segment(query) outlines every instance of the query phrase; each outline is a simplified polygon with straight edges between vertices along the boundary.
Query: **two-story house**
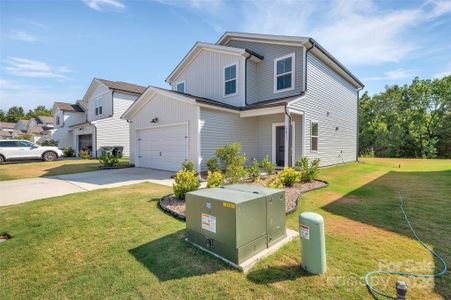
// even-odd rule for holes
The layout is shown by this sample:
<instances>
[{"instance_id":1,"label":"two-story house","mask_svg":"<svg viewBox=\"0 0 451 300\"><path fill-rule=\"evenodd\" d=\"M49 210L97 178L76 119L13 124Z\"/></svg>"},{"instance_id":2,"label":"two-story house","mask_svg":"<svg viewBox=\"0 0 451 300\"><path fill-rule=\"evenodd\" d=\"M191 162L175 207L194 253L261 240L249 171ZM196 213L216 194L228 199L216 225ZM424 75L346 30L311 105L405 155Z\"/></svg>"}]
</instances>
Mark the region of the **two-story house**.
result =
<instances>
[{"instance_id":1,"label":"two-story house","mask_svg":"<svg viewBox=\"0 0 451 300\"><path fill-rule=\"evenodd\" d=\"M85 113L83 120L75 124L72 124L69 128L73 135L73 147L78 155L80 150L85 149L91 151L91 156L96 157L100 155L99 148L106 146L124 146L123 155L129 156L129 136L130 128L129 124L126 120L120 119L122 115L139 96L145 91L145 87L123 82L94 78L81 102L85 107L83 108Z\"/></svg>"},{"instance_id":2,"label":"two-story house","mask_svg":"<svg viewBox=\"0 0 451 300\"><path fill-rule=\"evenodd\" d=\"M364 85L329 53L312 38L226 32L215 44L197 42L166 79L172 89L149 87L122 116L131 123L130 134L131 160L136 166L172 170L178 170L183 161L189 160L195 163L197 170L206 170L206 160L211 158L218 147L233 142L240 142L247 157L261 159L267 155L280 167L293 165L295 160L303 157L320 158L322 166L357 160L358 146L358 92Z\"/></svg>"},{"instance_id":3,"label":"two-story house","mask_svg":"<svg viewBox=\"0 0 451 300\"><path fill-rule=\"evenodd\" d=\"M70 127L74 125L79 124L86 122L86 118L85 109L81 100L78 100L75 104L60 102L55 102L52 108L52 114L54 121L54 131L52 135L52 139L58 142L58 146L62 148L71 148L75 149L74 142L75 137L74 136L73 131Z\"/></svg>"}]
</instances>

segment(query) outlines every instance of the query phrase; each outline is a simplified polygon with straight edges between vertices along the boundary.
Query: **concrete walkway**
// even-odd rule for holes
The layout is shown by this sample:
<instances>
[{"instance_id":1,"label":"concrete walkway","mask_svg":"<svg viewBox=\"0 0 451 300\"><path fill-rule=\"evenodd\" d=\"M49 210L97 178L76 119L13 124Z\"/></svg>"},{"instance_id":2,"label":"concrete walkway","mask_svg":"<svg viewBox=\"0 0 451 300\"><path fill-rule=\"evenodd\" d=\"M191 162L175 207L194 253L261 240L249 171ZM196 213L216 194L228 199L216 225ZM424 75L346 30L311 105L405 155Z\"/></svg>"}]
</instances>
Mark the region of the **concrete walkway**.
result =
<instances>
[{"instance_id":1,"label":"concrete walkway","mask_svg":"<svg viewBox=\"0 0 451 300\"><path fill-rule=\"evenodd\" d=\"M25 179L0 182L0 206L12 205L45 198L60 196L68 194L106 188L111 188L145 182L150 182L168 186L172 186L173 181L170 177L176 173L174 172L152 169L138 168L123 168L125 169L105 170L56 176Z\"/></svg>"}]
</instances>

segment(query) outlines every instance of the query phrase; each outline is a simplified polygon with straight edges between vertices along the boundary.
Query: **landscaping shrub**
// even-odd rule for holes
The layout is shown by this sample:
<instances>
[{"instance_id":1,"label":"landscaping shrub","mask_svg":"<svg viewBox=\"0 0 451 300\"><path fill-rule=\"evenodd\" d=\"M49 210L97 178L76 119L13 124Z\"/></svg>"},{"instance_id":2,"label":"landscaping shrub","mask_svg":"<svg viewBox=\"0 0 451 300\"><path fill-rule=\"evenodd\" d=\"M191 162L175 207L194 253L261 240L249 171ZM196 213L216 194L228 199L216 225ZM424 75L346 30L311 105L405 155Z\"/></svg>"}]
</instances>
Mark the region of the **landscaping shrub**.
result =
<instances>
[{"instance_id":1,"label":"landscaping shrub","mask_svg":"<svg viewBox=\"0 0 451 300\"><path fill-rule=\"evenodd\" d=\"M99 158L99 161L103 166L108 167L113 167L119 164L119 158L116 157L112 155L104 155Z\"/></svg>"},{"instance_id":2,"label":"landscaping shrub","mask_svg":"<svg viewBox=\"0 0 451 300\"><path fill-rule=\"evenodd\" d=\"M224 180L223 176L222 175L219 171L215 171L215 172L208 171L207 182L207 187L210 188L218 187L222 185Z\"/></svg>"},{"instance_id":3,"label":"landscaping shrub","mask_svg":"<svg viewBox=\"0 0 451 300\"><path fill-rule=\"evenodd\" d=\"M281 181L279 176L273 176L263 185L269 188L279 189L283 189L284 188L284 184Z\"/></svg>"},{"instance_id":4,"label":"landscaping shrub","mask_svg":"<svg viewBox=\"0 0 451 300\"><path fill-rule=\"evenodd\" d=\"M65 147L67 148L64 148L63 153L65 157L73 157L75 156L75 152L73 148L69 147Z\"/></svg>"},{"instance_id":5,"label":"landscaping shrub","mask_svg":"<svg viewBox=\"0 0 451 300\"><path fill-rule=\"evenodd\" d=\"M48 141L44 141L39 144L42 146L58 146L58 141L52 140L46 140Z\"/></svg>"},{"instance_id":6,"label":"landscaping shrub","mask_svg":"<svg viewBox=\"0 0 451 300\"><path fill-rule=\"evenodd\" d=\"M268 155L266 155L263 160L262 160L260 165L263 170L269 175L274 173L276 166L276 164L271 162Z\"/></svg>"},{"instance_id":7,"label":"landscaping shrub","mask_svg":"<svg viewBox=\"0 0 451 300\"><path fill-rule=\"evenodd\" d=\"M229 183L235 183L239 182L245 178L247 174L246 170L244 166L246 160L246 156L240 153L241 149L241 145L238 143L231 143L233 144L226 145L217 149L215 154L217 158L221 163L225 170L225 180Z\"/></svg>"},{"instance_id":8,"label":"landscaping shrub","mask_svg":"<svg viewBox=\"0 0 451 300\"><path fill-rule=\"evenodd\" d=\"M294 169L289 167L285 167L278 175L280 181L284 186L289 187L293 186L293 184L301 180L301 176L300 172L299 172Z\"/></svg>"},{"instance_id":9,"label":"landscaping shrub","mask_svg":"<svg viewBox=\"0 0 451 300\"><path fill-rule=\"evenodd\" d=\"M207 170L211 172L215 172L220 171L217 159L213 158L211 159L209 159L206 164L207 168Z\"/></svg>"},{"instance_id":10,"label":"landscaping shrub","mask_svg":"<svg viewBox=\"0 0 451 300\"><path fill-rule=\"evenodd\" d=\"M89 159L90 157L90 155L88 151L86 150L81 150L79 156L80 154L80 158L83 159Z\"/></svg>"},{"instance_id":11,"label":"landscaping shrub","mask_svg":"<svg viewBox=\"0 0 451 300\"><path fill-rule=\"evenodd\" d=\"M199 179L197 177L194 171L187 171L183 170L178 172L177 173L175 177L175 182L173 185L173 190L176 197L180 199L184 200L187 192L193 191L198 189L200 185Z\"/></svg>"},{"instance_id":12,"label":"landscaping shrub","mask_svg":"<svg viewBox=\"0 0 451 300\"><path fill-rule=\"evenodd\" d=\"M182 163L182 170L185 171L194 171L194 166L193 162L189 161L186 161Z\"/></svg>"},{"instance_id":13,"label":"landscaping shrub","mask_svg":"<svg viewBox=\"0 0 451 300\"><path fill-rule=\"evenodd\" d=\"M320 172L319 163L320 163L320 159L314 159L310 164L308 159L309 158L305 157L295 162L295 169L300 172L301 172L301 181L308 182L313 180L317 178Z\"/></svg>"},{"instance_id":14,"label":"landscaping shrub","mask_svg":"<svg viewBox=\"0 0 451 300\"><path fill-rule=\"evenodd\" d=\"M261 172L258 160L254 158L253 161L253 163L248 167L246 169L248 176L249 177L253 180L255 180L259 177Z\"/></svg>"},{"instance_id":15,"label":"landscaping shrub","mask_svg":"<svg viewBox=\"0 0 451 300\"><path fill-rule=\"evenodd\" d=\"M238 160L230 165L229 166L225 173L225 177L227 182L230 183L237 183L241 181L246 178L247 174L244 164L246 157L242 157L243 159Z\"/></svg>"}]
</instances>

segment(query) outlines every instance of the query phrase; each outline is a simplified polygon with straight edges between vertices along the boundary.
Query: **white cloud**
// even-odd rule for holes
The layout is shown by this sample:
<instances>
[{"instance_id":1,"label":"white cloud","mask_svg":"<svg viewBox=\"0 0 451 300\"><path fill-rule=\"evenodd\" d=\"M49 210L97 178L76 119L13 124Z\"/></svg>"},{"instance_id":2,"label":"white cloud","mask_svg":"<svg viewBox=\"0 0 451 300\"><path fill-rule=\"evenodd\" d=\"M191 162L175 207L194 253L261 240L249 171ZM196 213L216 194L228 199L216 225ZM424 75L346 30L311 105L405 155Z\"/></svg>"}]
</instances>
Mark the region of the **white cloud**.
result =
<instances>
[{"instance_id":1,"label":"white cloud","mask_svg":"<svg viewBox=\"0 0 451 300\"><path fill-rule=\"evenodd\" d=\"M245 2L243 7L245 19L242 27L243 31L304 36L311 36L328 49L338 58L346 64L359 65L375 65L387 62L398 62L414 50L421 48L418 43L409 39L408 34L409 30L451 12L450 2L440 1L429 1L417 8L398 10L380 10L372 0L337 0L330 2L285 1L263 2L254 0Z\"/></svg>"},{"instance_id":2,"label":"white cloud","mask_svg":"<svg viewBox=\"0 0 451 300\"><path fill-rule=\"evenodd\" d=\"M20 30L16 31L14 31L9 35L8 36L9 38L26 42L32 42L37 41L37 38L34 36L24 31Z\"/></svg>"},{"instance_id":3,"label":"white cloud","mask_svg":"<svg viewBox=\"0 0 451 300\"><path fill-rule=\"evenodd\" d=\"M29 19L25 19L23 18L19 20L23 22L24 23L26 23L35 27L37 27L43 30L46 30L47 28L47 26L40 22L33 20Z\"/></svg>"},{"instance_id":4,"label":"white cloud","mask_svg":"<svg viewBox=\"0 0 451 300\"><path fill-rule=\"evenodd\" d=\"M446 76L447 76L451 75L451 63L449 64L448 64L447 68L444 70L434 75L433 78L438 79L440 79Z\"/></svg>"},{"instance_id":5,"label":"white cloud","mask_svg":"<svg viewBox=\"0 0 451 300\"><path fill-rule=\"evenodd\" d=\"M386 80L384 81L393 80L397 80L415 77L416 73L412 70L407 70L403 69L398 69L385 72L383 76L378 76L366 78L365 77L364 81L371 81Z\"/></svg>"},{"instance_id":6,"label":"white cloud","mask_svg":"<svg viewBox=\"0 0 451 300\"><path fill-rule=\"evenodd\" d=\"M219 13L224 6L223 0L153 0L155 1L164 4L183 8L187 8L195 10L202 12L206 12L211 14L215 14Z\"/></svg>"},{"instance_id":7,"label":"white cloud","mask_svg":"<svg viewBox=\"0 0 451 300\"><path fill-rule=\"evenodd\" d=\"M53 67L42 61L32 60L24 58L13 57L9 57L5 61L7 66L2 68L6 71L11 74L22 77L39 78L54 78L65 79L69 78L64 74L71 72L71 70L64 66Z\"/></svg>"},{"instance_id":8,"label":"white cloud","mask_svg":"<svg viewBox=\"0 0 451 300\"><path fill-rule=\"evenodd\" d=\"M126 9L126 7L121 1L117 0L81 0L89 7L97 11L102 11L110 9L121 11Z\"/></svg>"}]
</instances>

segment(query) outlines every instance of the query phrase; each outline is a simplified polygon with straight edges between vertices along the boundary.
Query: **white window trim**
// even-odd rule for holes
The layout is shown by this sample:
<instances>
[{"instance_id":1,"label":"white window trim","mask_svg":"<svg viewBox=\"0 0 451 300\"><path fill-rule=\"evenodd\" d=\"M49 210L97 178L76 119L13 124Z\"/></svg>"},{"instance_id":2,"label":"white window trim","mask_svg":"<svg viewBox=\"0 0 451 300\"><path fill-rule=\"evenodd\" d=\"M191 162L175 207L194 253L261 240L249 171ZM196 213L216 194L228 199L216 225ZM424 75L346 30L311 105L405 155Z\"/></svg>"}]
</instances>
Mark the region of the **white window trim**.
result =
<instances>
[{"instance_id":1,"label":"white window trim","mask_svg":"<svg viewBox=\"0 0 451 300\"><path fill-rule=\"evenodd\" d=\"M183 83L184 84L184 88L183 93L186 93L186 80L182 80L184 81L180 81L176 83L175 84L175 91L177 91L177 87L178 85Z\"/></svg>"},{"instance_id":2,"label":"white window trim","mask_svg":"<svg viewBox=\"0 0 451 300\"><path fill-rule=\"evenodd\" d=\"M104 107L103 102L103 97L98 97L94 99L94 112L95 116L102 116L104 111L103 108ZM98 114L97 113L96 109L101 107L102 108L102 112ZM100 106L97 106L97 101L98 99L101 104Z\"/></svg>"},{"instance_id":3,"label":"white window trim","mask_svg":"<svg viewBox=\"0 0 451 300\"><path fill-rule=\"evenodd\" d=\"M274 60L273 81L273 92L276 93L280 93L290 91L295 89L295 53L293 52L292 54L286 55L282 57L276 58ZM288 58L291 57L292 59L292 68L291 72L284 73L277 75L277 62L284 59ZM291 86L292 87L283 89L277 90L277 77L283 75L289 74L290 73L292 74L291 79Z\"/></svg>"},{"instance_id":4,"label":"white window trim","mask_svg":"<svg viewBox=\"0 0 451 300\"><path fill-rule=\"evenodd\" d=\"M238 73L239 75L238 63L234 63L229 65L224 66L222 73L222 78L223 98L233 97L234 96L238 95ZM225 75L225 69L235 65L236 67L236 75L235 79L226 80L228 81L235 80L236 82L236 89L235 93L231 94L225 94L225 82L226 84Z\"/></svg>"},{"instance_id":5,"label":"white window trim","mask_svg":"<svg viewBox=\"0 0 451 300\"><path fill-rule=\"evenodd\" d=\"M272 153L271 158L273 163L276 163L276 127L282 126L286 126L285 125L284 121L279 123L272 123L272 142L271 140L272 146ZM294 164L295 160L295 155L296 151L295 146L296 145L295 140L295 121L292 121L292 161ZM285 161L285 166L287 165L287 161ZM281 166L276 166L279 167Z\"/></svg>"},{"instance_id":6,"label":"white window trim","mask_svg":"<svg viewBox=\"0 0 451 300\"><path fill-rule=\"evenodd\" d=\"M317 153L319 148L319 122L316 120L310 120L310 152L313 153ZM314 123L318 124L318 132L316 136L312 136L312 124ZM316 150L312 150L312 138L315 137L317 138L317 148Z\"/></svg>"}]
</instances>

